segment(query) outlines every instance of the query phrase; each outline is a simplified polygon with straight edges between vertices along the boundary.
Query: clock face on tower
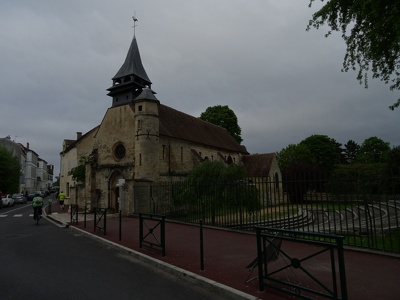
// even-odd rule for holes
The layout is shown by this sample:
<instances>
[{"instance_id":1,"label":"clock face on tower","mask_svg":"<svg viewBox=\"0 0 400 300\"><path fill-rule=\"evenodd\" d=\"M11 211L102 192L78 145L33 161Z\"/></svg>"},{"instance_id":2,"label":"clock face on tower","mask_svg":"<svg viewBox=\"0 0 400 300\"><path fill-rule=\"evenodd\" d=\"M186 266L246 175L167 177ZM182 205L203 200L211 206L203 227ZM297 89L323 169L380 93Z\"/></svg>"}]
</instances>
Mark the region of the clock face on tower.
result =
<instances>
[{"instance_id":1,"label":"clock face on tower","mask_svg":"<svg viewBox=\"0 0 400 300\"><path fill-rule=\"evenodd\" d=\"M121 143L119 143L114 146L114 156L116 160L120 160L124 158L126 154L126 150L125 146Z\"/></svg>"}]
</instances>

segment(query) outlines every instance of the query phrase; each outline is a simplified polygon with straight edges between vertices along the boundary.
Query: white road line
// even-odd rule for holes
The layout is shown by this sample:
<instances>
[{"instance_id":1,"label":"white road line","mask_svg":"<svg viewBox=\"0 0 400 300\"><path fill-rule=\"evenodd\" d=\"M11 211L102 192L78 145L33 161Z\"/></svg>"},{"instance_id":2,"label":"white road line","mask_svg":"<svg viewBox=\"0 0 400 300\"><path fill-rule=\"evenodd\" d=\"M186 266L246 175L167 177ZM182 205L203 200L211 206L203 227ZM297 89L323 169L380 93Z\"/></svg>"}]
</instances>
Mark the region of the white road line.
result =
<instances>
[{"instance_id":1,"label":"white road line","mask_svg":"<svg viewBox=\"0 0 400 300\"><path fill-rule=\"evenodd\" d=\"M16 214L12 217L22 217L24 215L20 214Z\"/></svg>"},{"instance_id":2,"label":"white road line","mask_svg":"<svg viewBox=\"0 0 400 300\"><path fill-rule=\"evenodd\" d=\"M19 210L24 209L28 206L31 206L31 204L27 204L23 205L21 207L15 208L7 212L9 213Z\"/></svg>"},{"instance_id":3,"label":"white road line","mask_svg":"<svg viewBox=\"0 0 400 300\"><path fill-rule=\"evenodd\" d=\"M7 217L9 215L0 214L0 217Z\"/></svg>"}]
</instances>

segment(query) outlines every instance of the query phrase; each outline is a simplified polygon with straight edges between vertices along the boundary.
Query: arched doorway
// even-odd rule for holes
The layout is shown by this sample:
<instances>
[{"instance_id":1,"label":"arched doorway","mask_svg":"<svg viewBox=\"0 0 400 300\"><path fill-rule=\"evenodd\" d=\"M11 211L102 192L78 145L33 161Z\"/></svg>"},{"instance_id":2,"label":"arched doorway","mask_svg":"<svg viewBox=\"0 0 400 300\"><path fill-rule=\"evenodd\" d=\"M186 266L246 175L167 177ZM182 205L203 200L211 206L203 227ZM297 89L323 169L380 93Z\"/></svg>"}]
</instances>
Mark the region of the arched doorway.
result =
<instances>
[{"instance_id":1,"label":"arched doorway","mask_svg":"<svg viewBox=\"0 0 400 300\"><path fill-rule=\"evenodd\" d=\"M109 185L110 196L109 209L113 210L114 212L118 212L120 208L119 200L120 198L120 188L118 184L119 180L123 178L120 172L114 172L111 176L111 178L109 182L110 186Z\"/></svg>"}]
</instances>

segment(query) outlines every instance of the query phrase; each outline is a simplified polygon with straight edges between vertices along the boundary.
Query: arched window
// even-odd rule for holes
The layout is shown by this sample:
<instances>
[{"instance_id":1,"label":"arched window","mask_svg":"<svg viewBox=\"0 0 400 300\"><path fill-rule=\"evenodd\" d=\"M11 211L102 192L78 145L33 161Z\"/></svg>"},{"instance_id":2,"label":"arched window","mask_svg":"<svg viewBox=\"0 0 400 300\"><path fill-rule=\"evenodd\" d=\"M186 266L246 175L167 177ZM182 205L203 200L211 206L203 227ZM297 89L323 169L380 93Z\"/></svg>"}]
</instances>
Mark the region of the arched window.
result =
<instances>
[{"instance_id":1,"label":"arched window","mask_svg":"<svg viewBox=\"0 0 400 300\"><path fill-rule=\"evenodd\" d=\"M279 176L277 172L276 172L274 176L275 185L275 189L278 190L279 190Z\"/></svg>"},{"instance_id":2,"label":"arched window","mask_svg":"<svg viewBox=\"0 0 400 300\"><path fill-rule=\"evenodd\" d=\"M121 143L117 143L114 147L114 156L116 160L120 160L124 158L126 154L126 150L125 146Z\"/></svg>"}]
</instances>

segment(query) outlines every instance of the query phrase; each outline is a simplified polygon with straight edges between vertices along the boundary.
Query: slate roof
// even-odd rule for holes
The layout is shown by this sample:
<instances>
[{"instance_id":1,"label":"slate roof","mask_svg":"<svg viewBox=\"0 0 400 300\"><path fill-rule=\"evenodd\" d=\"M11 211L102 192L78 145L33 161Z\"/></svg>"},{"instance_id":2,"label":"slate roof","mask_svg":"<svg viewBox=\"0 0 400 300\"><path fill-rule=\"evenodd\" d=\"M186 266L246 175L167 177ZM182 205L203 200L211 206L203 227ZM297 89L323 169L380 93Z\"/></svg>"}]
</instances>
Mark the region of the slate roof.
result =
<instances>
[{"instance_id":1,"label":"slate roof","mask_svg":"<svg viewBox=\"0 0 400 300\"><path fill-rule=\"evenodd\" d=\"M75 145L76 141L77 140L65 139L64 140L65 147L66 149L70 148Z\"/></svg>"},{"instance_id":2,"label":"slate roof","mask_svg":"<svg viewBox=\"0 0 400 300\"><path fill-rule=\"evenodd\" d=\"M229 133L226 129L176 110L170 107L160 104L159 109L160 130L159 134L163 136L180 139L204 145L207 145L218 148L237 152L245 154L248 154L246 148L238 143Z\"/></svg>"},{"instance_id":3,"label":"slate roof","mask_svg":"<svg viewBox=\"0 0 400 300\"><path fill-rule=\"evenodd\" d=\"M275 156L275 153L267 153L265 154L260 154L246 155L242 157L242 160L245 167L247 171L247 175L250 177L264 177L269 175L271 168L272 163Z\"/></svg>"},{"instance_id":4,"label":"slate roof","mask_svg":"<svg viewBox=\"0 0 400 300\"><path fill-rule=\"evenodd\" d=\"M90 130L84 134L79 138L75 140L68 139L64 139L65 149L60 153L61 155L64 151L65 153L76 147L76 145L77 145L91 133L95 130L96 130L101 126L99 125Z\"/></svg>"},{"instance_id":5,"label":"slate roof","mask_svg":"<svg viewBox=\"0 0 400 300\"><path fill-rule=\"evenodd\" d=\"M117 73L113 78L114 81L114 79L124 77L133 74L141 78L150 83L152 83L151 82L142 64L142 63L137 43L136 38L137 37L133 37L131 44L124 63L121 67Z\"/></svg>"}]
</instances>

